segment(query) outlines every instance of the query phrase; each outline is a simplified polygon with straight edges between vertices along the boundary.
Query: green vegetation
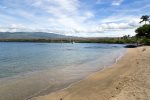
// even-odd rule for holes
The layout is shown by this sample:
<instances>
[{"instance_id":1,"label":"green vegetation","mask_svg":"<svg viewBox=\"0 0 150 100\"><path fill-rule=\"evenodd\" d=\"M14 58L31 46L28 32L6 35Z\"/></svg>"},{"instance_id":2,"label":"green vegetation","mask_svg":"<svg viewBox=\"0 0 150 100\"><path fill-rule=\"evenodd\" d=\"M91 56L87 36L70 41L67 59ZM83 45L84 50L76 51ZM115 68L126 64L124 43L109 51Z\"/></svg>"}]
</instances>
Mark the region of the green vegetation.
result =
<instances>
[{"instance_id":1,"label":"green vegetation","mask_svg":"<svg viewBox=\"0 0 150 100\"><path fill-rule=\"evenodd\" d=\"M149 16L148 15L144 15L139 19L143 19L140 21L140 23L145 22L146 25L146 22L150 22Z\"/></svg>"},{"instance_id":2,"label":"green vegetation","mask_svg":"<svg viewBox=\"0 0 150 100\"><path fill-rule=\"evenodd\" d=\"M126 38L128 39L120 38L84 38L84 39L76 41L74 42L87 43L112 43L113 44L114 43L119 44L132 43L136 43L135 40L136 39Z\"/></svg>"},{"instance_id":3,"label":"green vegetation","mask_svg":"<svg viewBox=\"0 0 150 100\"><path fill-rule=\"evenodd\" d=\"M132 37L125 38L121 37L123 38L80 38L77 37L73 38L67 38L59 39L61 38L49 39L0 39L0 42L38 42L53 43L73 43L71 42L80 43L112 43L112 44L114 43L119 44L132 43L136 43L136 38Z\"/></svg>"},{"instance_id":4,"label":"green vegetation","mask_svg":"<svg viewBox=\"0 0 150 100\"><path fill-rule=\"evenodd\" d=\"M150 20L148 15L145 15L141 17L142 21L139 21L141 22L139 23L144 22L146 23L142 26L136 29L135 32L137 33L135 37L136 37L138 42L141 44L143 44L150 45L150 24ZM145 22L149 22L148 24Z\"/></svg>"},{"instance_id":5,"label":"green vegetation","mask_svg":"<svg viewBox=\"0 0 150 100\"><path fill-rule=\"evenodd\" d=\"M135 32L137 33L136 36L136 37L141 38L150 38L150 24L146 24L136 29Z\"/></svg>"}]
</instances>

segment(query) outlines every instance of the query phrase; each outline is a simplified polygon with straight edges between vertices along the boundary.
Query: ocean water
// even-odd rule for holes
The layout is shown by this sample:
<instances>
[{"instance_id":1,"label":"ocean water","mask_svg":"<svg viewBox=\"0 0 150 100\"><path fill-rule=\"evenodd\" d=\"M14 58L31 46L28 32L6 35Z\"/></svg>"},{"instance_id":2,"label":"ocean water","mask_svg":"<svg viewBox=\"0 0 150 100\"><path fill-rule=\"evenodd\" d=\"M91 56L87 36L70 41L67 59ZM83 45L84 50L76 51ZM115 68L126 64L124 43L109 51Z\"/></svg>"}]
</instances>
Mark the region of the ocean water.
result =
<instances>
[{"instance_id":1,"label":"ocean water","mask_svg":"<svg viewBox=\"0 0 150 100\"><path fill-rule=\"evenodd\" d=\"M76 65L73 67L75 67L81 64L85 63L85 64L96 60L99 59L99 65L97 66L89 66L93 68L89 69L92 71L113 63L125 50L122 45L114 44L97 44L89 43L91 44L85 43L77 43L73 44L69 43L9 43L11 42L5 43L1 42L0 45L0 78L9 77L20 74L42 70L53 69L53 70L57 69L61 69L67 66L69 66ZM85 69L86 71L86 68L82 68L80 69Z\"/></svg>"},{"instance_id":2,"label":"ocean water","mask_svg":"<svg viewBox=\"0 0 150 100\"><path fill-rule=\"evenodd\" d=\"M27 100L31 98L36 96L43 95L65 88L74 83L86 77L90 74L97 71L109 66L116 62L119 58L125 54L126 50L123 46L125 45L115 44L109 44L87 43L73 43L75 44L67 43L28 43L6 42L0 42L0 100Z\"/></svg>"}]
</instances>

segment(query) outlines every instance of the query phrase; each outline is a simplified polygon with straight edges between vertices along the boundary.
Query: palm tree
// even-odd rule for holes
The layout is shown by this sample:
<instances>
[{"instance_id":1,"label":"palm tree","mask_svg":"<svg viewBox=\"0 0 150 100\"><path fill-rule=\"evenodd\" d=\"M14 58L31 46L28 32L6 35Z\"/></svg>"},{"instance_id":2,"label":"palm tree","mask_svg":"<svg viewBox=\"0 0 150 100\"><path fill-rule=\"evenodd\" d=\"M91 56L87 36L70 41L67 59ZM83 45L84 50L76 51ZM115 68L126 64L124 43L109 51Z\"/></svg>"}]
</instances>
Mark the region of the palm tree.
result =
<instances>
[{"instance_id":1,"label":"palm tree","mask_svg":"<svg viewBox=\"0 0 150 100\"><path fill-rule=\"evenodd\" d=\"M142 19L142 21L140 21L140 23L145 22L145 25L147 21L150 22L149 16L150 18L150 16L146 15L144 15L139 19Z\"/></svg>"}]
</instances>

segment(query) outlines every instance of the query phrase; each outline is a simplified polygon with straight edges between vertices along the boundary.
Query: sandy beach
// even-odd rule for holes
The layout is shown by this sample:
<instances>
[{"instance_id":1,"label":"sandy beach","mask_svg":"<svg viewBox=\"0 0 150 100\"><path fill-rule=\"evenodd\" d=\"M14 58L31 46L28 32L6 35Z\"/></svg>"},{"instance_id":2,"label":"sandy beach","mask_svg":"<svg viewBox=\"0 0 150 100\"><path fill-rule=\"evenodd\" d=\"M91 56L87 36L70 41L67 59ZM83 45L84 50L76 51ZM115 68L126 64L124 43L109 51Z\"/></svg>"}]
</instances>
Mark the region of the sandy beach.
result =
<instances>
[{"instance_id":1,"label":"sandy beach","mask_svg":"<svg viewBox=\"0 0 150 100\"><path fill-rule=\"evenodd\" d=\"M150 77L150 47L146 46L141 47L129 49L128 48L127 54L123 57L115 64L110 67L95 73L89 76L85 79L72 85L69 87L63 90L58 91L54 93L49 94L40 96L32 99L35 100L149 100L150 98Z\"/></svg>"}]
</instances>

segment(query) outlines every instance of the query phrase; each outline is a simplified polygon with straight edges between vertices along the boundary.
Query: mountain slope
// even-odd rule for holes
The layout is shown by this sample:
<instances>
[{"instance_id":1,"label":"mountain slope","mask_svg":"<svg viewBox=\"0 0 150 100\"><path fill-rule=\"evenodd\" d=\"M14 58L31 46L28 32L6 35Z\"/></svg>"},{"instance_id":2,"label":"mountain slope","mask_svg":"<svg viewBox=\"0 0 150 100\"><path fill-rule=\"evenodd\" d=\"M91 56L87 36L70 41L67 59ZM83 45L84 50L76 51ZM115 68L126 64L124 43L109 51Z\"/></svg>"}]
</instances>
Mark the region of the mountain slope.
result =
<instances>
[{"instance_id":1,"label":"mountain slope","mask_svg":"<svg viewBox=\"0 0 150 100\"><path fill-rule=\"evenodd\" d=\"M63 35L56 34L52 33L38 32L0 32L0 39L42 39L57 38L67 38L67 36Z\"/></svg>"}]
</instances>

